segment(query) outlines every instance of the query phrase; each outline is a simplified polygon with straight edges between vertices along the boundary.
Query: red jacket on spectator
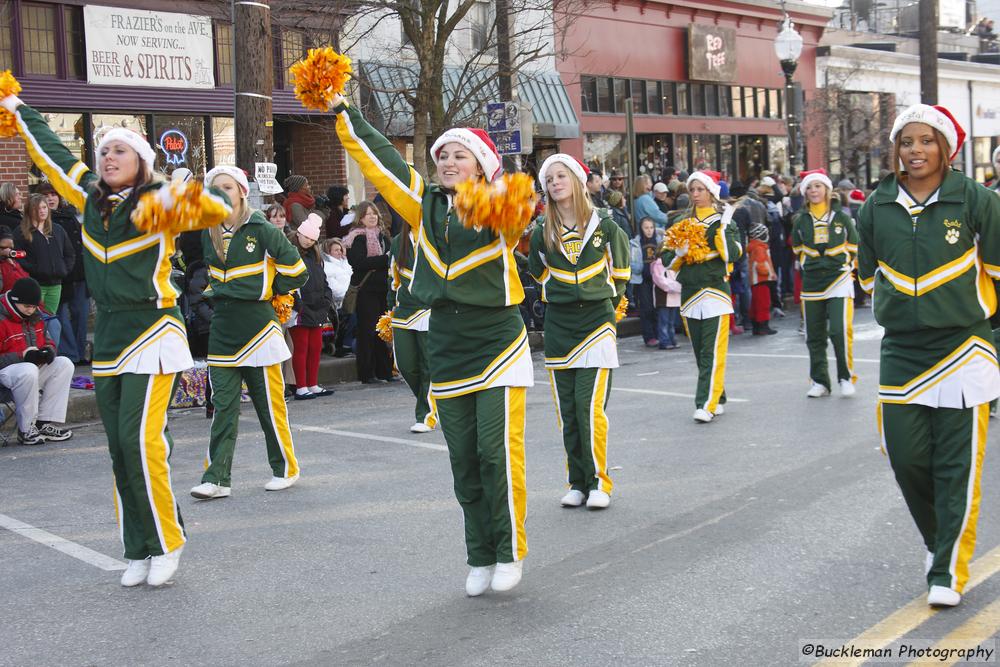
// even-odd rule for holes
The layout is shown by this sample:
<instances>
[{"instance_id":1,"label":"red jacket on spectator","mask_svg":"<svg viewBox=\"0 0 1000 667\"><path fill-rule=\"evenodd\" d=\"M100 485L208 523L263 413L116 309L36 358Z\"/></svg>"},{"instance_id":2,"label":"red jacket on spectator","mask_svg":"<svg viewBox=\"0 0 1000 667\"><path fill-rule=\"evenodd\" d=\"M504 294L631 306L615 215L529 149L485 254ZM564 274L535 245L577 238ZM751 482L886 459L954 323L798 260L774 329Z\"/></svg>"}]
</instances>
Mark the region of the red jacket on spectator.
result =
<instances>
[{"instance_id":1,"label":"red jacket on spectator","mask_svg":"<svg viewBox=\"0 0 1000 667\"><path fill-rule=\"evenodd\" d=\"M49 347L55 352L55 343L46 336L45 325L42 319L40 309L28 318L23 317L10 302L6 290L0 297L0 368L23 361L24 352L31 347L41 349Z\"/></svg>"},{"instance_id":2,"label":"red jacket on spectator","mask_svg":"<svg viewBox=\"0 0 1000 667\"><path fill-rule=\"evenodd\" d=\"M0 260L0 291L5 292L9 290L18 279L30 277L24 269L18 262L12 259L7 258Z\"/></svg>"}]
</instances>

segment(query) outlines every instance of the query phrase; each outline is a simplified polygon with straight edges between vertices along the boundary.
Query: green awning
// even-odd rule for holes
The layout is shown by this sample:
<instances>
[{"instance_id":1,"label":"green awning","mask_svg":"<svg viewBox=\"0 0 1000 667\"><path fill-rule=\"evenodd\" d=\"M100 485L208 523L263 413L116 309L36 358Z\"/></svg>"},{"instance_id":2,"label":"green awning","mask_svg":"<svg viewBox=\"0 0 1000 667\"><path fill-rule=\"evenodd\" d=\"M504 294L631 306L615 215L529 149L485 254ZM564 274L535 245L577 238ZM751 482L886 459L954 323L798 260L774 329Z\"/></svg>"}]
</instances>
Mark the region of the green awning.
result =
<instances>
[{"instance_id":1,"label":"green awning","mask_svg":"<svg viewBox=\"0 0 1000 667\"><path fill-rule=\"evenodd\" d=\"M397 65L381 63L364 62L359 64L357 78L361 88L361 102L366 117L388 136L408 137L413 135L412 109L404 94L416 90L418 65L414 64ZM539 138L568 139L579 137L579 123L558 72L520 73L517 77L518 98L529 106L534 114L535 136ZM484 126L484 111L486 103L500 101L495 69L468 69L449 65L444 72L444 105L452 105L456 90L475 92L464 95L454 117L454 126Z\"/></svg>"}]
</instances>

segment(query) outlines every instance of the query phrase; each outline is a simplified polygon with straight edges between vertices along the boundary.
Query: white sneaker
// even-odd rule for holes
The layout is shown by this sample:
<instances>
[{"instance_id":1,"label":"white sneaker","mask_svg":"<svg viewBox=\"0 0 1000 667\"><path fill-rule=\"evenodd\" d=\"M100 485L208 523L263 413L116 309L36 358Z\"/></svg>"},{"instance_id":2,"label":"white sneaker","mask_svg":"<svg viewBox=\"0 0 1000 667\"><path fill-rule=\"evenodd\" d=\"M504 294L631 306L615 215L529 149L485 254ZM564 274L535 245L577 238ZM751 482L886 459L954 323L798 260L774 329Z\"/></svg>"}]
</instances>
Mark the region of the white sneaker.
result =
<instances>
[{"instance_id":1,"label":"white sneaker","mask_svg":"<svg viewBox=\"0 0 1000 667\"><path fill-rule=\"evenodd\" d=\"M209 482L205 482L194 487L190 490L190 494L194 497L200 499L210 499L227 497L231 496L231 487L226 487Z\"/></svg>"},{"instance_id":2,"label":"white sneaker","mask_svg":"<svg viewBox=\"0 0 1000 667\"><path fill-rule=\"evenodd\" d=\"M928 550L925 557L925 575L927 575L931 569L933 565L934 558L934 554Z\"/></svg>"},{"instance_id":3,"label":"white sneaker","mask_svg":"<svg viewBox=\"0 0 1000 667\"><path fill-rule=\"evenodd\" d=\"M698 409L693 413L693 418L696 422L705 423L712 421L713 415L707 411L703 409Z\"/></svg>"},{"instance_id":4,"label":"white sneaker","mask_svg":"<svg viewBox=\"0 0 1000 667\"><path fill-rule=\"evenodd\" d=\"M124 587L132 587L145 582L148 576L151 564L150 559L144 559L142 560L129 560L127 568L121 578L121 585Z\"/></svg>"},{"instance_id":5,"label":"white sneaker","mask_svg":"<svg viewBox=\"0 0 1000 667\"><path fill-rule=\"evenodd\" d=\"M715 415L713 416L719 416L723 415L725 411L724 409L724 405L720 403L717 407L713 414Z\"/></svg>"},{"instance_id":6,"label":"white sneaker","mask_svg":"<svg viewBox=\"0 0 1000 667\"><path fill-rule=\"evenodd\" d=\"M589 492L587 500L587 505L588 509L604 509L608 507L610 503L610 497L608 493L596 489Z\"/></svg>"},{"instance_id":7,"label":"white sneaker","mask_svg":"<svg viewBox=\"0 0 1000 667\"><path fill-rule=\"evenodd\" d=\"M850 397L855 395L856 389L853 383L849 380L839 380L841 395L844 397Z\"/></svg>"},{"instance_id":8,"label":"white sneaker","mask_svg":"<svg viewBox=\"0 0 1000 667\"><path fill-rule=\"evenodd\" d=\"M265 484L264 488L268 491L275 491L287 489L295 484L299 478L298 474L295 475L287 478L273 476L269 482Z\"/></svg>"},{"instance_id":9,"label":"white sneaker","mask_svg":"<svg viewBox=\"0 0 1000 667\"><path fill-rule=\"evenodd\" d=\"M927 604L933 606L942 606L953 607L958 605L961 600L961 594L947 587L936 585L932 585L927 596Z\"/></svg>"},{"instance_id":10,"label":"white sneaker","mask_svg":"<svg viewBox=\"0 0 1000 667\"><path fill-rule=\"evenodd\" d=\"M426 433L430 432L434 429L422 422L415 422L410 428L411 433Z\"/></svg>"},{"instance_id":11,"label":"white sneaker","mask_svg":"<svg viewBox=\"0 0 1000 667\"><path fill-rule=\"evenodd\" d=\"M180 557L184 547L182 546L164 555L152 557L147 581L150 586L158 587L168 582L174 575L178 567Z\"/></svg>"},{"instance_id":12,"label":"white sneaker","mask_svg":"<svg viewBox=\"0 0 1000 667\"><path fill-rule=\"evenodd\" d=\"M516 587L521 580L522 574L523 561L518 561L507 563L497 563L491 582L491 587L494 591L501 592L508 591Z\"/></svg>"},{"instance_id":13,"label":"white sneaker","mask_svg":"<svg viewBox=\"0 0 1000 667\"><path fill-rule=\"evenodd\" d=\"M489 588L493 573L493 567L472 567L466 579L465 588L467 596L472 597L476 597L481 595Z\"/></svg>"},{"instance_id":14,"label":"white sneaker","mask_svg":"<svg viewBox=\"0 0 1000 667\"><path fill-rule=\"evenodd\" d=\"M824 386L818 383L814 382L811 387L808 391L806 395L810 398L815 398L822 397L826 396L830 394L830 390Z\"/></svg>"},{"instance_id":15,"label":"white sneaker","mask_svg":"<svg viewBox=\"0 0 1000 667\"><path fill-rule=\"evenodd\" d=\"M578 507L584 504L586 497L584 493L576 489L572 489L563 496L560 502L563 507Z\"/></svg>"}]
</instances>

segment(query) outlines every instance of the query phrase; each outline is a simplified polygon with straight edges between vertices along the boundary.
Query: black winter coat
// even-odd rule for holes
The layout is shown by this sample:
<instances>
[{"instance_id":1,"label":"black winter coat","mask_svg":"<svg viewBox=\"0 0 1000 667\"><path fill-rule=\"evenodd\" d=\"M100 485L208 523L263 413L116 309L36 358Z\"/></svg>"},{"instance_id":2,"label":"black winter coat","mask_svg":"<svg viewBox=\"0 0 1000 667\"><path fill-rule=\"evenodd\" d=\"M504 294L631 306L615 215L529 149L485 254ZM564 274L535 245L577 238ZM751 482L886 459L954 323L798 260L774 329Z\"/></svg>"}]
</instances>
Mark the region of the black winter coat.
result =
<instances>
[{"instance_id":1,"label":"black winter coat","mask_svg":"<svg viewBox=\"0 0 1000 667\"><path fill-rule=\"evenodd\" d=\"M84 248L82 240L82 233L80 224L76 216L76 209L70 205L55 210L50 213L53 222L65 231L74 252L74 264L65 278L65 283L81 282L85 280L83 257Z\"/></svg>"},{"instance_id":2,"label":"black winter coat","mask_svg":"<svg viewBox=\"0 0 1000 667\"><path fill-rule=\"evenodd\" d=\"M316 253L311 248L302 254L302 258L307 268L309 276L305 285L301 287L296 298L296 304L295 308L298 313L297 326L308 326L315 327L324 325L329 319L328 315L333 304L322 261L316 258Z\"/></svg>"},{"instance_id":3,"label":"black winter coat","mask_svg":"<svg viewBox=\"0 0 1000 667\"><path fill-rule=\"evenodd\" d=\"M19 227L22 220L22 213L20 210L8 208L5 204L0 204L0 227L7 227L10 232Z\"/></svg>"},{"instance_id":4,"label":"black winter coat","mask_svg":"<svg viewBox=\"0 0 1000 667\"><path fill-rule=\"evenodd\" d=\"M367 242L365 235L360 235L355 238L347 252L347 258L353 270L351 285L358 285L365 279L364 285L359 289L359 294L378 293L385 294L388 290L389 247L389 241L384 236L380 236L380 243L383 249L383 254L375 257L368 257Z\"/></svg>"},{"instance_id":5,"label":"black winter coat","mask_svg":"<svg viewBox=\"0 0 1000 667\"><path fill-rule=\"evenodd\" d=\"M20 228L13 230L15 248L26 251L26 257L18 260L28 274L43 286L61 285L64 279L72 270L75 264L76 258L70 239L62 227L57 224L52 224L51 235L47 237L38 231L34 231L30 243L25 239Z\"/></svg>"}]
</instances>

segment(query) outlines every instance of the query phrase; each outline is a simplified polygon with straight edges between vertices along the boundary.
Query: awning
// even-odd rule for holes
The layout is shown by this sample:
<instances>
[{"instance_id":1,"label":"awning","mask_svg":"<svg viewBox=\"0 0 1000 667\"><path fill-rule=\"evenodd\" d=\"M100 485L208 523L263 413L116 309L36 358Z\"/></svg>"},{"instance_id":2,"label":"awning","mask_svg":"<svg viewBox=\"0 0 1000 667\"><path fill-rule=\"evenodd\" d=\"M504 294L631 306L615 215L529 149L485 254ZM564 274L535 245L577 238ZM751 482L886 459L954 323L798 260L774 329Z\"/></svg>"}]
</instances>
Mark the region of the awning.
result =
<instances>
[{"instance_id":1,"label":"awning","mask_svg":"<svg viewBox=\"0 0 1000 667\"><path fill-rule=\"evenodd\" d=\"M359 63L357 78L361 86L361 99L364 112L369 120L388 136L410 137L413 133L412 109L404 95L416 90L418 64ZM534 115L535 137L553 139L570 139L579 137L579 123L558 72L544 72L518 73L517 78L517 91L520 100L529 105ZM444 103L447 108L456 99L455 90L472 91L458 98L459 107L453 117L455 126L483 126L485 103L500 100L495 68L470 69L446 65L444 73Z\"/></svg>"}]
</instances>

